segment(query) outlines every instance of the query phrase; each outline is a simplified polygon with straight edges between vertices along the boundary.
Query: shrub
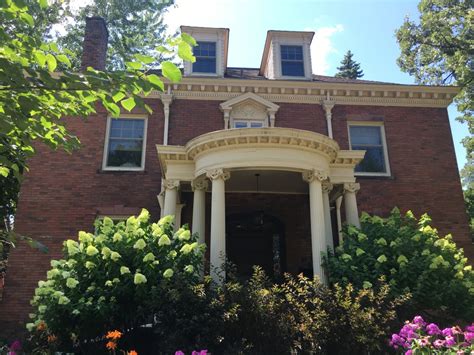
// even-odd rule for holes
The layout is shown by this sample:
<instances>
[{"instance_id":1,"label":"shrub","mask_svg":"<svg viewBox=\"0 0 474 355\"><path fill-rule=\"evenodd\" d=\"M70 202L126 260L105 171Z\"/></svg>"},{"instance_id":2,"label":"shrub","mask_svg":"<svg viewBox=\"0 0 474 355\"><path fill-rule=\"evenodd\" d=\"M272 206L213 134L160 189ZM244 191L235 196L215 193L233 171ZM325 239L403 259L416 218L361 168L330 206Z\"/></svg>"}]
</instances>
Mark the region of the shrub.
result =
<instances>
[{"instance_id":1,"label":"shrub","mask_svg":"<svg viewBox=\"0 0 474 355\"><path fill-rule=\"evenodd\" d=\"M418 221L409 210L403 217L398 209L394 209L387 219L365 214L361 215L361 230L349 225L344 230L345 237L343 244L337 248L334 253L329 253L326 261L330 282L352 283L358 288L371 288L381 276L385 277L390 286L392 295L399 295L409 292L413 295L412 310L418 312L422 310L438 309L453 316L469 320L474 319L474 274L462 250L457 248L450 235L441 238L435 229L430 226L431 219L425 214Z\"/></svg>"},{"instance_id":2,"label":"shrub","mask_svg":"<svg viewBox=\"0 0 474 355\"><path fill-rule=\"evenodd\" d=\"M474 324L466 327L464 331L458 326L449 327L441 330L438 325L433 323L427 324L421 316L415 316L412 322L407 321L398 334L393 334L390 341L390 345L394 348L405 354L410 355L417 353L424 354L472 354L474 351Z\"/></svg>"},{"instance_id":3,"label":"shrub","mask_svg":"<svg viewBox=\"0 0 474 355\"><path fill-rule=\"evenodd\" d=\"M186 227L173 231L173 222L170 216L164 217L157 223L149 223L149 211L143 210L138 217L131 217L125 221L115 224L109 217L97 222L95 235L80 231L78 241L68 240L64 242L64 259L51 261L52 269L47 272L47 281L40 281L32 302L35 309L32 322L27 325L29 330L45 330L56 338L58 345L64 349L70 347L72 343L99 337L111 329L133 329L145 324L154 324L160 321L160 312L164 312L169 307L173 308L174 298L179 298L177 291L185 285L198 283L204 246L199 244Z\"/></svg>"},{"instance_id":4,"label":"shrub","mask_svg":"<svg viewBox=\"0 0 474 355\"><path fill-rule=\"evenodd\" d=\"M365 351L379 351L387 345L385 340L390 333L390 324L395 319L397 306L404 302L407 298L392 300L388 297L389 287L385 284L379 289L356 290L350 285L342 286L336 285L331 289L314 280L308 279L302 275L294 276L286 274L281 284L272 284L261 269L257 267L251 279L244 286L237 283L227 283L223 290L226 301L230 303L226 308L235 310L231 317L226 317L224 324L225 330L221 347L216 351L210 347L211 351L218 353L283 354L293 351L300 353L355 353Z\"/></svg>"}]
</instances>

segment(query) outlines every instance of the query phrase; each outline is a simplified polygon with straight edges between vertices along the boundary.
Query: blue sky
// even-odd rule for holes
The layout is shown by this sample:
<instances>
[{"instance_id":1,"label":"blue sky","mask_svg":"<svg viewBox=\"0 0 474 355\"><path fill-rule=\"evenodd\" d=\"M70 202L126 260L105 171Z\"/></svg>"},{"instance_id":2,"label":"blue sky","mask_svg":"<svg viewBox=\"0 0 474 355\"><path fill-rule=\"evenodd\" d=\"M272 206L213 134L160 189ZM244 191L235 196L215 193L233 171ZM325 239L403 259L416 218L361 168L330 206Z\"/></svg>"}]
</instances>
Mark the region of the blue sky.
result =
<instances>
[{"instance_id":1,"label":"blue sky","mask_svg":"<svg viewBox=\"0 0 474 355\"><path fill-rule=\"evenodd\" d=\"M176 6L164 17L171 33L183 24L188 25L214 27L226 27L230 29L229 52L228 66L259 67L267 30L310 30L316 32L312 47L313 72L317 74L333 75L345 52L349 49L354 53L354 59L360 63L365 75L363 79L409 84L414 83L413 77L401 72L396 63L400 51L393 32L401 26L405 17L418 18L417 0L176 0ZM462 138L468 135L467 127L454 120L458 113L452 104L449 109L450 121L454 139L458 166L461 169L465 163L465 150L460 142Z\"/></svg>"}]
</instances>

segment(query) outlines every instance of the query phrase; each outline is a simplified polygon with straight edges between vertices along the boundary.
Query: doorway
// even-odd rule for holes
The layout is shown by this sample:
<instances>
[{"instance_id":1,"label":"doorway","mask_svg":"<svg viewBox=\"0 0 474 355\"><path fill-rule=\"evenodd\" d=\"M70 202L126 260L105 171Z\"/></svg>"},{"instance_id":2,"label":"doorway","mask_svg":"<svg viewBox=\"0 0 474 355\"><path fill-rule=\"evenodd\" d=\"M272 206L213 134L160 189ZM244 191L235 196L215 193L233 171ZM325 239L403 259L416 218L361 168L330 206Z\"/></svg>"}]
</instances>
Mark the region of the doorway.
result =
<instances>
[{"instance_id":1,"label":"doorway","mask_svg":"<svg viewBox=\"0 0 474 355\"><path fill-rule=\"evenodd\" d=\"M226 254L229 261L236 266L238 277L245 278L249 278L253 272L253 266L257 265L261 266L268 276L274 279L279 279L286 270L284 236L284 225L278 218L266 214L262 211L256 211L252 213L240 213L227 216L226 225Z\"/></svg>"}]
</instances>

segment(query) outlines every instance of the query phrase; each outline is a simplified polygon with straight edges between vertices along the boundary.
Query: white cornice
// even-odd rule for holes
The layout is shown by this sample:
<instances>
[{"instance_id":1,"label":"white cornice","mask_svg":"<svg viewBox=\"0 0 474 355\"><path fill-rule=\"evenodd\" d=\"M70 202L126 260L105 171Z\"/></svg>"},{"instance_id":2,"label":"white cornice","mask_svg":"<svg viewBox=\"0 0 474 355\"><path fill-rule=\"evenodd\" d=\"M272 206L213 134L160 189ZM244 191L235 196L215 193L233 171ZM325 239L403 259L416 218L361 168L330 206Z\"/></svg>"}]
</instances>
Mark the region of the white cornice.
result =
<instances>
[{"instance_id":1,"label":"white cornice","mask_svg":"<svg viewBox=\"0 0 474 355\"><path fill-rule=\"evenodd\" d=\"M367 83L339 83L269 80L248 80L221 78L189 78L184 78L179 84L165 84L173 90L173 94L176 99L207 100L226 101L248 92L252 92L265 99L272 102L279 102L319 104L329 96L336 105L363 105L386 106L423 107L447 107L459 91L459 87L445 86L427 86ZM152 98L161 96L161 92L155 91L148 96Z\"/></svg>"}]
</instances>

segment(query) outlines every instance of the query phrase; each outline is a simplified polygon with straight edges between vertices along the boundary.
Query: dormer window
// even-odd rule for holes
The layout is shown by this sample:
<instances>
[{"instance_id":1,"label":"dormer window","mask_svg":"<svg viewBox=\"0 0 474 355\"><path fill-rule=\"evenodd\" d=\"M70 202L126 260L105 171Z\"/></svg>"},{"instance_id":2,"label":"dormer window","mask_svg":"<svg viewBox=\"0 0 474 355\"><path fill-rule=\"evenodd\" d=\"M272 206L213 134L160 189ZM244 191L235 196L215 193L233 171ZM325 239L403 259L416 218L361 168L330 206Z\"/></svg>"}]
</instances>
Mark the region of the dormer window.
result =
<instances>
[{"instance_id":1,"label":"dormer window","mask_svg":"<svg viewBox=\"0 0 474 355\"><path fill-rule=\"evenodd\" d=\"M193 64L193 69L192 69L194 73L209 73L216 74L216 42L210 42L198 41L196 46L193 51L196 58L196 60Z\"/></svg>"},{"instance_id":2,"label":"dormer window","mask_svg":"<svg viewBox=\"0 0 474 355\"><path fill-rule=\"evenodd\" d=\"M304 77L304 65L303 50L302 46L288 45L281 45L281 61L282 75L285 76L300 77Z\"/></svg>"}]
</instances>

